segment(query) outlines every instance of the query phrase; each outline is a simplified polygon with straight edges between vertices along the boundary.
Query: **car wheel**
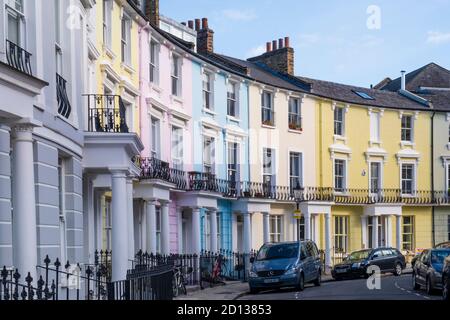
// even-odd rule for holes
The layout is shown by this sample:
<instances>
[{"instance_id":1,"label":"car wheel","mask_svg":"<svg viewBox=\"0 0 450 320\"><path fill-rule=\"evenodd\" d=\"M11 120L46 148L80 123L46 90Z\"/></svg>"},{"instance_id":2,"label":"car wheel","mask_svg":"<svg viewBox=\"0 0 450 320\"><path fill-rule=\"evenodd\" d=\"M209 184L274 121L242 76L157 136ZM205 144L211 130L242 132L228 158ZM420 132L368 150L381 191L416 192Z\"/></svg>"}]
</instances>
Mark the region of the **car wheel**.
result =
<instances>
[{"instance_id":1,"label":"car wheel","mask_svg":"<svg viewBox=\"0 0 450 320\"><path fill-rule=\"evenodd\" d=\"M299 291L303 291L304 289L304 277L303 273L301 273L299 279L298 283L296 287L297 290Z\"/></svg>"},{"instance_id":2,"label":"car wheel","mask_svg":"<svg viewBox=\"0 0 450 320\"><path fill-rule=\"evenodd\" d=\"M430 278L428 277L426 281L426 291L428 295L432 295L434 292L431 282Z\"/></svg>"},{"instance_id":3,"label":"car wheel","mask_svg":"<svg viewBox=\"0 0 450 320\"><path fill-rule=\"evenodd\" d=\"M400 276L402 273L402 267L400 263L398 261L395 265L394 275L396 276Z\"/></svg>"},{"instance_id":4,"label":"car wheel","mask_svg":"<svg viewBox=\"0 0 450 320\"><path fill-rule=\"evenodd\" d=\"M450 282L448 277L444 280L443 285L443 289L442 294L444 302L445 301L450 301L450 295L449 297L450 291Z\"/></svg>"},{"instance_id":5,"label":"car wheel","mask_svg":"<svg viewBox=\"0 0 450 320\"><path fill-rule=\"evenodd\" d=\"M417 274L413 273L412 278L412 285L414 290L418 290L420 289L420 285L417 282L416 275Z\"/></svg>"},{"instance_id":6,"label":"car wheel","mask_svg":"<svg viewBox=\"0 0 450 320\"><path fill-rule=\"evenodd\" d=\"M314 285L316 286L320 286L321 284L321 271L319 268L318 273L316 280L314 281Z\"/></svg>"}]
</instances>

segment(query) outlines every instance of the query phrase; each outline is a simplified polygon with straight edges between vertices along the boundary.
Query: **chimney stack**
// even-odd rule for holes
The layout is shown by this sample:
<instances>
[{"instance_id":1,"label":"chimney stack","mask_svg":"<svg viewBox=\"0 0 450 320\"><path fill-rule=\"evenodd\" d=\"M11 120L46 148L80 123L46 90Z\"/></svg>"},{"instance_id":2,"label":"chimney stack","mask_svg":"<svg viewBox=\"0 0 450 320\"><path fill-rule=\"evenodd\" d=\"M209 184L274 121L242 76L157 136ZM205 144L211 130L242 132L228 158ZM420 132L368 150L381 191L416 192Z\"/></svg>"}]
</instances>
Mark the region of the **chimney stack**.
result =
<instances>
[{"instance_id":1,"label":"chimney stack","mask_svg":"<svg viewBox=\"0 0 450 320\"><path fill-rule=\"evenodd\" d=\"M406 90L406 71L402 70L401 73L401 90Z\"/></svg>"},{"instance_id":2,"label":"chimney stack","mask_svg":"<svg viewBox=\"0 0 450 320\"><path fill-rule=\"evenodd\" d=\"M276 71L290 75L294 75L294 49L290 47L290 37L284 37L274 41L266 43L266 52L259 56L247 59L249 61L254 62L258 62L262 63Z\"/></svg>"},{"instance_id":3,"label":"chimney stack","mask_svg":"<svg viewBox=\"0 0 450 320\"><path fill-rule=\"evenodd\" d=\"M201 54L209 54L214 52L214 31L209 28L208 19L203 17L202 22L202 27L201 29L197 31L197 52Z\"/></svg>"},{"instance_id":4,"label":"chimney stack","mask_svg":"<svg viewBox=\"0 0 450 320\"><path fill-rule=\"evenodd\" d=\"M197 31L197 33L200 29L200 19L195 19L195 31Z\"/></svg>"},{"instance_id":5,"label":"chimney stack","mask_svg":"<svg viewBox=\"0 0 450 320\"><path fill-rule=\"evenodd\" d=\"M149 21L152 26L160 28L159 27L160 16L159 11L159 0L146 0L145 13L145 15Z\"/></svg>"}]
</instances>

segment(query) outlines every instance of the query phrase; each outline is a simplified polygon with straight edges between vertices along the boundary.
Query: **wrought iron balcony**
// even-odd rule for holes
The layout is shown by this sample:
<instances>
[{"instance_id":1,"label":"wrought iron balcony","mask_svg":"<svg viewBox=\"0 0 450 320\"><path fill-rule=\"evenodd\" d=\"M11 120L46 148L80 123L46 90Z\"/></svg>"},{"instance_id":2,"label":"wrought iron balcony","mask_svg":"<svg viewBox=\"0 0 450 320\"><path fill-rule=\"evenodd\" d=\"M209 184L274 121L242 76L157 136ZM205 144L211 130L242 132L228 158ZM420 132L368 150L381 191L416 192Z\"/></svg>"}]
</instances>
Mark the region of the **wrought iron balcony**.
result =
<instances>
[{"instance_id":1,"label":"wrought iron balcony","mask_svg":"<svg viewBox=\"0 0 450 320\"><path fill-rule=\"evenodd\" d=\"M56 88L57 92L58 112L59 114L68 119L71 113L71 106L68 97L66 88L67 82L61 75L57 74L56 75Z\"/></svg>"},{"instance_id":2,"label":"wrought iron balcony","mask_svg":"<svg viewBox=\"0 0 450 320\"><path fill-rule=\"evenodd\" d=\"M238 182L233 181L224 179L217 178L215 174L210 173L196 172L188 172L189 182L189 190L194 191L203 191L219 193L226 197L234 198L238 196Z\"/></svg>"},{"instance_id":3,"label":"wrought iron balcony","mask_svg":"<svg viewBox=\"0 0 450 320\"><path fill-rule=\"evenodd\" d=\"M23 49L13 42L6 40L6 57L8 65L20 71L29 75L32 75L31 58L32 54Z\"/></svg>"},{"instance_id":4,"label":"wrought iron balcony","mask_svg":"<svg viewBox=\"0 0 450 320\"><path fill-rule=\"evenodd\" d=\"M126 108L120 96L116 95L92 94L86 94L88 110L88 132L128 133L129 129L126 122Z\"/></svg>"},{"instance_id":5,"label":"wrought iron balcony","mask_svg":"<svg viewBox=\"0 0 450 320\"><path fill-rule=\"evenodd\" d=\"M273 185L269 183L249 182L240 182L240 192L239 196L243 198L261 198L277 200L282 201L294 201L293 193L290 187L281 186Z\"/></svg>"},{"instance_id":6,"label":"wrought iron balcony","mask_svg":"<svg viewBox=\"0 0 450 320\"><path fill-rule=\"evenodd\" d=\"M176 169L170 167L169 163L160 160L153 157L148 158L144 157L142 158L137 158L137 162L142 170L140 175L141 180L150 179L157 179L165 181L171 183L175 185L177 189L184 190L186 189L187 185L186 173L184 171Z\"/></svg>"}]
</instances>

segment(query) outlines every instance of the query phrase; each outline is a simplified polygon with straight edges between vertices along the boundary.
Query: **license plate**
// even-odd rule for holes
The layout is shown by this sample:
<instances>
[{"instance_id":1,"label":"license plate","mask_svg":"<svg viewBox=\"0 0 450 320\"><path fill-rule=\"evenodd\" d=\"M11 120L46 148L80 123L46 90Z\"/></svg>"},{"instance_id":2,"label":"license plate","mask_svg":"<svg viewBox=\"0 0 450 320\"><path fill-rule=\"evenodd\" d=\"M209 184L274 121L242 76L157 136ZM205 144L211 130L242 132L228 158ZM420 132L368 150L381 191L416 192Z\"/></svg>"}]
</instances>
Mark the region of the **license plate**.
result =
<instances>
[{"instance_id":1,"label":"license plate","mask_svg":"<svg viewBox=\"0 0 450 320\"><path fill-rule=\"evenodd\" d=\"M336 269L336 273L343 273L347 272L347 269Z\"/></svg>"},{"instance_id":2,"label":"license plate","mask_svg":"<svg viewBox=\"0 0 450 320\"><path fill-rule=\"evenodd\" d=\"M275 283L279 282L279 279L273 278L275 279L266 279L265 278L264 283Z\"/></svg>"}]
</instances>

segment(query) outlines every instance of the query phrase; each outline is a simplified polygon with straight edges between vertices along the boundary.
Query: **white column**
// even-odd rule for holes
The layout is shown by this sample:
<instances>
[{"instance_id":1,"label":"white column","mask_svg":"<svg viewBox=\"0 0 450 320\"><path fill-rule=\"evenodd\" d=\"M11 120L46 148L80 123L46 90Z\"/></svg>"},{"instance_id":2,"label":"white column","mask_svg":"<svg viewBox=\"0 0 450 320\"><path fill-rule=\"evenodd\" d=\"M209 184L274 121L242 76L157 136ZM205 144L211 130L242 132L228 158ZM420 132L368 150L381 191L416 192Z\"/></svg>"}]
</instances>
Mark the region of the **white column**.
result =
<instances>
[{"instance_id":1,"label":"white column","mask_svg":"<svg viewBox=\"0 0 450 320\"><path fill-rule=\"evenodd\" d=\"M402 216L398 215L396 217L396 245L397 249L401 250L402 242L401 222L401 217Z\"/></svg>"},{"instance_id":2,"label":"white column","mask_svg":"<svg viewBox=\"0 0 450 320\"><path fill-rule=\"evenodd\" d=\"M268 212L264 212L263 215L263 239L264 243L268 243L270 242L270 238L269 234L270 226L269 227L270 221L269 223L270 216Z\"/></svg>"},{"instance_id":3,"label":"white column","mask_svg":"<svg viewBox=\"0 0 450 320\"><path fill-rule=\"evenodd\" d=\"M156 201L153 199L150 199L146 200L146 241L147 245L146 246L147 252L150 253L156 254L157 249L156 228Z\"/></svg>"},{"instance_id":4,"label":"white column","mask_svg":"<svg viewBox=\"0 0 450 320\"><path fill-rule=\"evenodd\" d=\"M179 254L184 253L183 250L183 240L184 242L183 235L183 221L182 213L183 211L181 207L176 207L177 218L178 234L178 252Z\"/></svg>"},{"instance_id":5,"label":"white column","mask_svg":"<svg viewBox=\"0 0 450 320\"><path fill-rule=\"evenodd\" d=\"M84 231L84 252L85 258L88 263L93 264L94 262L94 253L96 249L95 242L96 244L95 233L95 207L94 203L95 201L93 183L93 176L86 174L83 179L84 185L83 193L84 207L83 223Z\"/></svg>"},{"instance_id":6,"label":"white column","mask_svg":"<svg viewBox=\"0 0 450 320\"><path fill-rule=\"evenodd\" d=\"M127 187L126 183L127 173L125 170L112 170L111 175L112 173L112 281L125 280L128 267L128 232L127 213L128 209L127 202Z\"/></svg>"},{"instance_id":7,"label":"white column","mask_svg":"<svg viewBox=\"0 0 450 320\"><path fill-rule=\"evenodd\" d=\"M210 213L211 225L210 223L211 228L210 233L210 247L212 252L216 252L218 251L217 234L217 214L216 210L211 210Z\"/></svg>"},{"instance_id":8,"label":"white column","mask_svg":"<svg viewBox=\"0 0 450 320\"><path fill-rule=\"evenodd\" d=\"M386 221L386 245L387 247L391 247L392 245L392 221L391 216L387 216L385 217Z\"/></svg>"},{"instance_id":9,"label":"white column","mask_svg":"<svg viewBox=\"0 0 450 320\"><path fill-rule=\"evenodd\" d=\"M170 253L170 237L169 218L169 205L168 207L169 202L164 201L164 202L160 201L161 205L161 253L167 255Z\"/></svg>"},{"instance_id":10,"label":"white column","mask_svg":"<svg viewBox=\"0 0 450 320\"><path fill-rule=\"evenodd\" d=\"M311 216L309 212L307 212L304 214L305 232L305 240L311 240Z\"/></svg>"},{"instance_id":11,"label":"white column","mask_svg":"<svg viewBox=\"0 0 450 320\"><path fill-rule=\"evenodd\" d=\"M135 251L134 240L134 221L133 198L133 181L130 177L127 180L127 208L128 206L127 215L128 237L128 254L129 264L131 267L131 261L134 260L134 257L136 253Z\"/></svg>"},{"instance_id":12,"label":"white column","mask_svg":"<svg viewBox=\"0 0 450 320\"><path fill-rule=\"evenodd\" d=\"M375 248L379 247L378 242L379 241L378 236L378 217L376 216L372 216L372 247Z\"/></svg>"},{"instance_id":13,"label":"white column","mask_svg":"<svg viewBox=\"0 0 450 320\"><path fill-rule=\"evenodd\" d=\"M147 238L148 240L147 233L147 203L144 199L141 204L142 209L140 213L140 223L141 221L140 230L140 240L141 248L143 252L148 252L147 243Z\"/></svg>"},{"instance_id":14,"label":"white column","mask_svg":"<svg viewBox=\"0 0 450 320\"><path fill-rule=\"evenodd\" d=\"M251 247L251 218L250 213L244 211L243 216L243 233L244 231L243 238L243 244L244 242L243 248L243 252L246 253L250 253Z\"/></svg>"},{"instance_id":15,"label":"white column","mask_svg":"<svg viewBox=\"0 0 450 320\"><path fill-rule=\"evenodd\" d=\"M332 264L331 253L332 255L331 248L331 213L326 213L325 216L325 267L327 271L331 269Z\"/></svg>"},{"instance_id":16,"label":"white column","mask_svg":"<svg viewBox=\"0 0 450 320\"><path fill-rule=\"evenodd\" d=\"M34 173L33 140L32 136L33 126L24 124L14 127L13 150L13 174L12 178L13 184L13 217L12 221L13 229L13 259L14 265L25 278L29 271L31 275L36 281L37 249L36 210Z\"/></svg>"},{"instance_id":17,"label":"white column","mask_svg":"<svg viewBox=\"0 0 450 320\"><path fill-rule=\"evenodd\" d=\"M200 208L197 207L192 209L192 253L197 255L200 253L201 249L200 225Z\"/></svg>"},{"instance_id":18,"label":"white column","mask_svg":"<svg viewBox=\"0 0 450 320\"><path fill-rule=\"evenodd\" d=\"M363 215L362 217L361 215L361 223L362 241L362 248L364 249L368 248L367 230L368 222L368 217Z\"/></svg>"}]
</instances>

